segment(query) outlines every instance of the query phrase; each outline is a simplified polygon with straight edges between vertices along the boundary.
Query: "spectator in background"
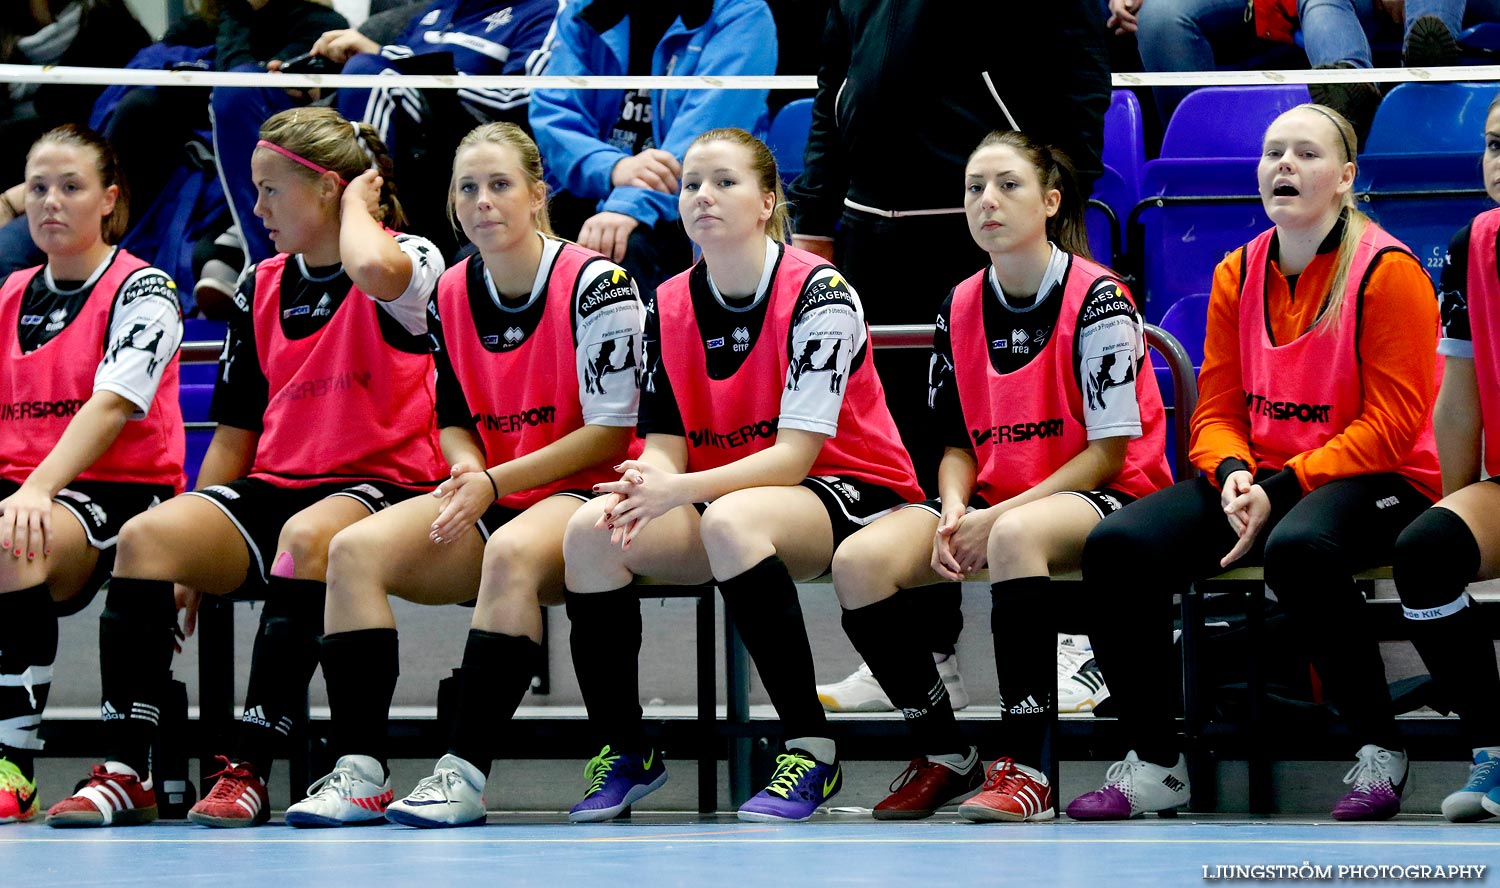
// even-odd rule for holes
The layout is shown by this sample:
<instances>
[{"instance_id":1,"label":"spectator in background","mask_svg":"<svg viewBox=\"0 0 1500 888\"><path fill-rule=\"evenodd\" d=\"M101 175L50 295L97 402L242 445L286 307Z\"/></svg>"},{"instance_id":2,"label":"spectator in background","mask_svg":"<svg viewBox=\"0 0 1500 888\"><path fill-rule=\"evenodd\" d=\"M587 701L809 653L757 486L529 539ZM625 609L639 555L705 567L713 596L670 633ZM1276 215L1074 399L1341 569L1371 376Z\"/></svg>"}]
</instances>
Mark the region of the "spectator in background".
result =
<instances>
[{"instance_id":1,"label":"spectator in background","mask_svg":"<svg viewBox=\"0 0 1500 888\"><path fill-rule=\"evenodd\" d=\"M141 49L152 41L123 0L8 0L0 6L0 61L10 64L122 67ZM0 181L20 181L28 148L44 132L66 123L85 124L94 101L104 89L100 86L11 82L0 90Z\"/></svg>"},{"instance_id":2,"label":"spectator in background","mask_svg":"<svg viewBox=\"0 0 1500 888\"><path fill-rule=\"evenodd\" d=\"M1307 63L1316 68L1371 68L1372 56L1368 35L1377 25L1376 6L1388 6L1391 0L1252 0L1247 8L1246 0L1110 0L1107 26L1117 34L1135 33L1144 71L1208 71L1234 67L1283 44L1291 49L1300 30ZM1314 84L1313 99L1341 111L1355 127L1362 141L1380 99L1379 88L1370 83ZM1192 87L1158 87L1153 92L1164 123ZM1277 61L1272 65L1294 64Z\"/></svg>"},{"instance_id":3,"label":"spectator in background","mask_svg":"<svg viewBox=\"0 0 1500 888\"><path fill-rule=\"evenodd\" d=\"M208 89L195 87L113 86L88 104L95 109L90 122L113 144L123 179L129 184L135 208L126 233L130 249L155 262L192 292L185 251L182 263L172 262L167 254L180 251L177 244L160 253L150 248L159 242L195 238L205 233L208 243L226 227L221 195L205 195L195 208L188 229L140 243L134 227L170 221L174 213L152 214L158 199L186 165L206 170L205 177L212 178L214 159L209 139ZM331 0L201 0L190 7L191 14L170 28L162 40L135 53L128 67L151 69L183 67L219 70L264 68L267 61L290 58L307 51L325 30L347 26L347 20L329 6ZM24 186L18 184L6 190L0 205L0 273L40 262L40 252L33 243L25 221L11 218L9 208L22 206ZM233 266L221 291L225 301L233 294L234 279L243 263L241 250L236 249ZM184 309L191 312L195 301L184 296Z\"/></svg>"},{"instance_id":4,"label":"spectator in background","mask_svg":"<svg viewBox=\"0 0 1500 888\"><path fill-rule=\"evenodd\" d=\"M951 286L988 261L969 235L962 207L955 199L969 153L990 131L1022 128L1038 142L1062 148L1076 163L1081 195L1085 201L1102 169L1103 117L1110 100L1109 70L1098 0L1006 4L993 25L1015 36L1001 53L956 52L952 37L988 26L991 20L959 5L908 0L837 0L829 13L804 172L789 189L795 245L834 261L861 294L870 324L932 324ZM928 408L926 350L875 350L874 355L892 413L928 496L938 496L935 473L943 443ZM921 589L930 619L915 630L926 634L956 710L969 702L952 656L962 625L958 584ZM829 708L890 709L890 702L863 666L843 682L819 687L820 697Z\"/></svg>"},{"instance_id":5,"label":"spectator in background","mask_svg":"<svg viewBox=\"0 0 1500 888\"><path fill-rule=\"evenodd\" d=\"M558 0L522 0L505 6L493 0L435 0L417 17L396 43L382 46L356 29L341 28L325 32L310 50L347 74L407 73L485 75L537 74L546 60L541 48L558 8ZM334 102L344 118L370 123L389 146L407 185L411 230L436 241L441 246L453 246L452 234L443 209L451 156L461 136L478 123L499 119L524 123L530 90L498 88L423 91L395 85L377 90L339 89ZM258 261L275 253L264 231L248 221L257 193L249 177L249 158L255 147L258 128L272 113L297 105L298 98L279 88L215 89L213 101L216 146L235 217L241 224L250 260ZM439 170L417 162L427 156L442 158ZM279 62L268 66L268 70L280 70Z\"/></svg>"},{"instance_id":6,"label":"spectator in background","mask_svg":"<svg viewBox=\"0 0 1500 888\"><path fill-rule=\"evenodd\" d=\"M767 121L767 90L537 90L529 113L535 136L555 185L562 190L552 206L557 232L622 264L647 294L667 277L692 263L691 249L679 221L677 205L681 157L694 138L713 128L738 127L763 135ZM611 75L773 75L777 69L776 27L764 0L587 0L570 4L559 15L546 74L566 76Z\"/></svg>"},{"instance_id":7,"label":"spectator in background","mask_svg":"<svg viewBox=\"0 0 1500 888\"><path fill-rule=\"evenodd\" d=\"M1404 22L1403 59L1407 67L1432 67L1458 64L1460 53L1457 37L1467 25L1500 21L1500 0L1404 0Z\"/></svg>"}]
</instances>

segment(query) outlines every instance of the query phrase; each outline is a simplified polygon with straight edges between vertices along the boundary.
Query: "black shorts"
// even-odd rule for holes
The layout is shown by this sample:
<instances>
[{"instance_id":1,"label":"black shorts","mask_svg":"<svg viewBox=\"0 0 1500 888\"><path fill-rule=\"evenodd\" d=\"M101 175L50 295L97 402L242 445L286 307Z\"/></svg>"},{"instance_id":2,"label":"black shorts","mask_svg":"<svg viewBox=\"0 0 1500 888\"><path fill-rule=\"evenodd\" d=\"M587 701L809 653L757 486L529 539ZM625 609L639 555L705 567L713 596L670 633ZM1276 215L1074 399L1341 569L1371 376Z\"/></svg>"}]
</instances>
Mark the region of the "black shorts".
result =
<instances>
[{"instance_id":1,"label":"black shorts","mask_svg":"<svg viewBox=\"0 0 1500 888\"><path fill-rule=\"evenodd\" d=\"M475 524L483 540L487 542L493 534L526 510L508 507L495 503L489 507ZM586 502L594 498L595 494L589 491L568 489L560 491L547 497L558 496L570 497Z\"/></svg>"},{"instance_id":2,"label":"black shorts","mask_svg":"<svg viewBox=\"0 0 1500 888\"><path fill-rule=\"evenodd\" d=\"M894 491L874 483L840 476L808 476L800 484L816 494L828 513L832 525L835 549L847 538L880 518L895 511L907 504L905 499Z\"/></svg>"},{"instance_id":3,"label":"black shorts","mask_svg":"<svg viewBox=\"0 0 1500 888\"><path fill-rule=\"evenodd\" d=\"M218 507L235 526L250 550L252 565L246 579L247 584L267 582L282 528L292 516L326 498L340 496L357 500L373 514L423 492L424 488L403 486L384 481L346 482L326 483L303 488L284 488L258 478L243 478L221 485L215 485L185 494L204 498Z\"/></svg>"},{"instance_id":4,"label":"black shorts","mask_svg":"<svg viewBox=\"0 0 1500 888\"><path fill-rule=\"evenodd\" d=\"M1075 491L1061 491L1051 496L1076 496L1088 502L1098 513L1101 520L1135 501L1135 497L1110 488ZM919 503L910 504L912 507L921 508L941 518L942 509L940 499L932 498ZM969 510L987 508L988 504L976 496L970 501Z\"/></svg>"},{"instance_id":5,"label":"black shorts","mask_svg":"<svg viewBox=\"0 0 1500 888\"><path fill-rule=\"evenodd\" d=\"M67 616L86 608L111 574L115 558L115 547L121 527L131 518L172 497L174 493L172 486L83 480L75 480L53 497L53 501L73 515L82 525L88 545L100 553L95 568L82 590L77 595L56 605L58 616ZM0 478L0 500L18 491L20 484Z\"/></svg>"},{"instance_id":6,"label":"black shorts","mask_svg":"<svg viewBox=\"0 0 1500 888\"><path fill-rule=\"evenodd\" d=\"M847 538L874 521L909 504L900 495L889 489L872 483L838 476L809 476L799 483L816 495L829 515L833 532L835 549ZM701 516L710 503L699 502L692 504Z\"/></svg>"}]
</instances>

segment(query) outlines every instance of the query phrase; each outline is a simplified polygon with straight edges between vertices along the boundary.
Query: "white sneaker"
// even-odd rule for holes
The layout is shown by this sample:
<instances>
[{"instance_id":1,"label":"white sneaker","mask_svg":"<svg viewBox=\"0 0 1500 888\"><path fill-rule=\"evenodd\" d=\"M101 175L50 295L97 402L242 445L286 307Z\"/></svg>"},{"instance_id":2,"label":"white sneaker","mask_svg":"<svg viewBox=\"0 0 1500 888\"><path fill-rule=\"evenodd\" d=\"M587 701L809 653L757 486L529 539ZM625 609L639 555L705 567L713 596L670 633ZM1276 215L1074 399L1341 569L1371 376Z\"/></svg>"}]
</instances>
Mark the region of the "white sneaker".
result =
<instances>
[{"instance_id":1,"label":"white sneaker","mask_svg":"<svg viewBox=\"0 0 1500 888\"><path fill-rule=\"evenodd\" d=\"M817 686L816 690L820 702L826 710L836 712L880 712L893 711L894 707L866 663L862 662L854 672L840 681L830 684Z\"/></svg>"},{"instance_id":2,"label":"white sneaker","mask_svg":"<svg viewBox=\"0 0 1500 888\"><path fill-rule=\"evenodd\" d=\"M1097 666L1087 636L1059 634L1057 650L1057 671L1058 675L1057 708L1059 713L1091 712L1109 697L1110 693Z\"/></svg>"},{"instance_id":3,"label":"white sneaker","mask_svg":"<svg viewBox=\"0 0 1500 888\"><path fill-rule=\"evenodd\" d=\"M287 808L285 823L297 827L333 827L349 825L361 825L384 822L384 811L394 798L389 779L382 776L383 770L378 761L368 756L347 754L338 759L333 771L308 787L308 798Z\"/></svg>"},{"instance_id":4,"label":"white sneaker","mask_svg":"<svg viewBox=\"0 0 1500 888\"><path fill-rule=\"evenodd\" d=\"M1111 765L1106 774L1105 784L1101 789L1082 795L1069 804L1066 813L1074 820L1123 820L1149 812L1175 814L1176 808L1187 804L1191 795L1185 756L1181 755L1171 769L1140 760L1132 749L1124 760Z\"/></svg>"},{"instance_id":5,"label":"white sneaker","mask_svg":"<svg viewBox=\"0 0 1500 888\"><path fill-rule=\"evenodd\" d=\"M482 792L486 781L485 775L469 762L452 754L446 754L437 762L432 776L422 779L407 797L391 802L385 813L386 819L395 823L416 827L449 827L479 825L485 823L487 812Z\"/></svg>"},{"instance_id":6,"label":"white sneaker","mask_svg":"<svg viewBox=\"0 0 1500 888\"><path fill-rule=\"evenodd\" d=\"M835 712L882 712L893 711L894 707L867 664L861 662L854 672L838 682L816 686L818 697L825 710ZM937 670L948 691L952 710L960 710L970 705L970 698L964 686L955 654L936 664Z\"/></svg>"}]
</instances>

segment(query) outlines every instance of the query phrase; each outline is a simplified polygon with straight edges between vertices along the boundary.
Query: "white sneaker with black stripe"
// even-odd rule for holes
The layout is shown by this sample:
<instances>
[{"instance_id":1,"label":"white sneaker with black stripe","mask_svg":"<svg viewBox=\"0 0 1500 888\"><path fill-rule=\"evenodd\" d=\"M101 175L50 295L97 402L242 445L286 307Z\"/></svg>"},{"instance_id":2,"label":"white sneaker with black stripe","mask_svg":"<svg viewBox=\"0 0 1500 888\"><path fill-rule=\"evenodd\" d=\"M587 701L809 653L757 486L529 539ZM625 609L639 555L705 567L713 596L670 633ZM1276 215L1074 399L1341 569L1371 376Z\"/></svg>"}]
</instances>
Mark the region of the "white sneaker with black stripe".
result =
<instances>
[{"instance_id":1,"label":"white sneaker with black stripe","mask_svg":"<svg viewBox=\"0 0 1500 888\"><path fill-rule=\"evenodd\" d=\"M308 798L289 807L284 822L294 827L331 827L385 823L385 812L393 797L391 786L380 763L372 757L360 755L346 755L339 758L333 771L308 787Z\"/></svg>"},{"instance_id":2,"label":"white sneaker with black stripe","mask_svg":"<svg viewBox=\"0 0 1500 888\"><path fill-rule=\"evenodd\" d=\"M1110 693L1095 660L1087 636L1059 634L1057 650L1057 707L1059 713L1091 712L1109 697Z\"/></svg>"},{"instance_id":3,"label":"white sneaker with black stripe","mask_svg":"<svg viewBox=\"0 0 1500 888\"><path fill-rule=\"evenodd\" d=\"M385 812L386 820L409 826L427 828L457 827L484 824L487 815L483 792L486 779L484 774L468 761L450 753L443 756L437 763L432 776L422 779L407 797L391 803Z\"/></svg>"}]
</instances>

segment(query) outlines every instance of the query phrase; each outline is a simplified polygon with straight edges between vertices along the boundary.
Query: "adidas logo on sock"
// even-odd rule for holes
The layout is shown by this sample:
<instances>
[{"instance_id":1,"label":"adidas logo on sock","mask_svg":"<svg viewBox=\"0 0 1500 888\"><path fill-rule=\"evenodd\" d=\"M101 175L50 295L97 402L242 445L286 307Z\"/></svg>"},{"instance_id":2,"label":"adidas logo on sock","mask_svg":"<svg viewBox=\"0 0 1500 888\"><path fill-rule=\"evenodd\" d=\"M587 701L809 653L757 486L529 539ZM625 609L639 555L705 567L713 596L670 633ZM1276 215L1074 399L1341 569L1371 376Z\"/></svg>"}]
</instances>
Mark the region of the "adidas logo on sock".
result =
<instances>
[{"instance_id":1,"label":"adidas logo on sock","mask_svg":"<svg viewBox=\"0 0 1500 888\"><path fill-rule=\"evenodd\" d=\"M266 728L272 727L265 714L262 706L258 705L245 711L242 716L242 722L244 723Z\"/></svg>"},{"instance_id":2,"label":"adidas logo on sock","mask_svg":"<svg viewBox=\"0 0 1500 888\"><path fill-rule=\"evenodd\" d=\"M1019 703L1010 707L1006 710L1008 714L1016 715L1039 714L1044 714L1046 710L1043 706L1036 701L1033 694Z\"/></svg>"},{"instance_id":3,"label":"adidas logo on sock","mask_svg":"<svg viewBox=\"0 0 1500 888\"><path fill-rule=\"evenodd\" d=\"M102 704L101 711L101 717L103 721L118 720L122 720L126 717L119 713L110 702L107 701Z\"/></svg>"}]
</instances>

